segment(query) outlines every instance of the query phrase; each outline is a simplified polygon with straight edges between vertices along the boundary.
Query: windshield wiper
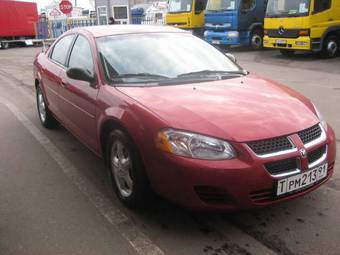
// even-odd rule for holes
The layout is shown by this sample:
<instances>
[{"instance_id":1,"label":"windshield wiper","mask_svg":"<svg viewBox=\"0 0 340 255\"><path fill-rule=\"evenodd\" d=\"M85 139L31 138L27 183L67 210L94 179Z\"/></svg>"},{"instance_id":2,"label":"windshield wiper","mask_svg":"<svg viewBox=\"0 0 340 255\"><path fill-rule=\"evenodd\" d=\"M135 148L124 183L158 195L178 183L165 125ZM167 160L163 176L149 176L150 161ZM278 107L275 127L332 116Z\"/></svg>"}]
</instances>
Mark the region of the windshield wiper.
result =
<instances>
[{"instance_id":1,"label":"windshield wiper","mask_svg":"<svg viewBox=\"0 0 340 255\"><path fill-rule=\"evenodd\" d=\"M196 76L213 75L221 76L238 75L246 75L246 72L244 71L229 71L211 70L201 70L203 71L198 71L194 72L184 73L177 76L177 78L185 77L189 76Z\"/></svg>"},{"instance_id":2,"label":"windshield wiper","mask_svg":"<svg viewBox=\"0 0 340 255\"><path fill-rule=\"evenodd\" d=\"M111 78L114 78L112 79L129 78L136 78L140 77L145 78L154 78L169 79L169 77L161 75L149 73L129 73L127 74L123 74L117 75Z\"/></svg>"}]
</instances>

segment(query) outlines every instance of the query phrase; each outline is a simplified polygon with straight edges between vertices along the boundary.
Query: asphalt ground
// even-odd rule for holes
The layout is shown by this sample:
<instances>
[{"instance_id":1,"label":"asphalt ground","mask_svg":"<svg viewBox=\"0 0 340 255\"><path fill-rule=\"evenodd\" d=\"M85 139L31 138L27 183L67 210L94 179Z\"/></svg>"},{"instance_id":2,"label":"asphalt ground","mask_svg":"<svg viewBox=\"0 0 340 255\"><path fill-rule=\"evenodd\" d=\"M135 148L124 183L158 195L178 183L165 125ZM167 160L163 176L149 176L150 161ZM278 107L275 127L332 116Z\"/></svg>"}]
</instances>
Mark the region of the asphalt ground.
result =
<instances>
[{"instance_id":1,"label":"asphalt ground","mask_svg":"<svg viewBox=\"0 0 340 255\"><path fill-rule=\"evenodd\" d=\"M334 175L331 180L317 190L300 198L274 206L255 210L231 213L209 213L191 212L163 200L158 201L149 209L134 212L126 209L121 205L111 190L103 162L94 155L62 127L52 131L41 128L36 112L32 66L34 56L39 52L40 48L17 48L0 51L0 251L0 255L13 254L127 254L205 254L209 255L224 254L340 254L340 188L339 159L338 155ZM311 54L299 54L291 58L282 57L277 51L252 52L245 49L231 50L237 58L238 63L250 71L290 86L313 100L320 109L326 119L333 127L336 133L340 138L340 58L327 60ZM338 150L340 141L338 137L337 143Z\"/></svg>"}]
</instances>

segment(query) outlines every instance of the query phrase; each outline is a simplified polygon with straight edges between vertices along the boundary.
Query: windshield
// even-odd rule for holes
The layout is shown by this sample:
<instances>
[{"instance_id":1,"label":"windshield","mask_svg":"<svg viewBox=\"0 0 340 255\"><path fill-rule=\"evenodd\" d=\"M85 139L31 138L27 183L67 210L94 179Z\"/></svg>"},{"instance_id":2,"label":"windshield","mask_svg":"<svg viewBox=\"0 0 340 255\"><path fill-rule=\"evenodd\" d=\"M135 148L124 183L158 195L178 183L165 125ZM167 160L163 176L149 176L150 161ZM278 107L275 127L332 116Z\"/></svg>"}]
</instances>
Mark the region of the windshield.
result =
<instances>
[{"instance_id":1,"label":"windshield","mask_svg":"<svg viewBox=\"0 0 340 255\"><path fill-rule=\"evenodd\" d=\"M235 10L237 5L236 6L237 2L236 0L209 0L207 6L207 10L209 11L213 11L230 10Z\"/></svg>"},{"instance_id":2,"label":"windshield","mask_svg":"<svg viewBox=\"0 0 340 255\"><path fill-rule=\"evenodd\" d=\"M176 82L180 83L185 80L197 81L204 80L215 80L224 76L230 78L241 75L243 70L222 53L212 46L204 41L190 34L184 33L151 33L147 34L136 34L102 37L97 39L98 48L107 77L112 83L119 84L123 83L128 84L141 83L145 84L154 82L158 83L176 80Z\"/></svg>"},{"instance_id":3,"label":"windshield","mask_svg":"<svg viewBox=\"0 0 340 255\"><path fill-rule=\"evenodd\" d=\"M170 13L177 12L190 12L192 8L192 0L170 0L169 3L168 12L172 12Z\"/></svg>"},{"instance_id":4,"label":"windshield","mask_svg":"<svg viewBox=\"0 0 340 255\"><path fill-rule=\"evenodd\" d=\"M266 16L269 17L290 17L307 16L309 12L310 2L310 0L269 0L267 8L267 12Z\"/></svg>"}]
</instances>

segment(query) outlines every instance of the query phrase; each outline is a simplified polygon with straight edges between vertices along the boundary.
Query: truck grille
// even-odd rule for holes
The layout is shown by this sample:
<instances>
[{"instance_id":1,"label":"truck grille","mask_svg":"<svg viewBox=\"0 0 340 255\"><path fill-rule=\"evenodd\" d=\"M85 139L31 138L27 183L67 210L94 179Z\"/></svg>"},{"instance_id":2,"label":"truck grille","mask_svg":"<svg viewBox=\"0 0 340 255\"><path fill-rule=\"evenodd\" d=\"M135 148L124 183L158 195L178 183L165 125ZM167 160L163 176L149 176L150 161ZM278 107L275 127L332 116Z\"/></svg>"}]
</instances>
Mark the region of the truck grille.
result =
<instances>
[{"instance_id":1,"label":"truck grille","mask_svg":"<svg viewBox=\"0 0 340 255\"><path fill-rule=\"evenodd\" d=\"M319 124L318 124L302 131L298 132L298 134L303 143L306 144L314 140L315 140L321 136L322 132L321 128L320 128Z\"/></svg>"},{"instance_id":2,"label":"truck grille","mask_svg":"<svg viewBox=\"0 0 340 255\"><path fill-rule=\"evenodd\" d=\"M297 159L295 156L294 158L290 158L272 162L266 163L265 162L265 167L268 172L272 175L276 175L290 172L295 171L297 168L298 170L298 164Z\"/></svg>"},{"instance_id":3,"label":"truck grille","mask_svg":"<svg viewBox=\"0 0 340 255\"><path fill-rule=\"evenodd\" d=\"M269 37L280 38L298 38L299 36L299 30L295 29L286 29L282 31L284 32L279 32L279 29L269 29L268 31L267 29L268 35Z\"/></svg>"},{"instance_id":4,"label":"truck grille","mask_svg":"<svg viewBox=\"0 0 340 255\"><path fill-rule=\"evenodd\" d=\"M326 145L323 146L309 153L308 154L308 160L309 164L310 164L318 160L325 154L326 150Z\"/></svg>"},{"instance_id":5,"label":"truck grille","mask_svg":"<svg viewBox=\"0 0 340 255\"><path fill-rule=\"evenodd\" d=\"M294 148L293 144L292 144L288 138L289 137L278 137L276 138L268 139L264 140L249 142L246 144L258 155L262 155L288 150Z\"/></svg>"}]
</instances>

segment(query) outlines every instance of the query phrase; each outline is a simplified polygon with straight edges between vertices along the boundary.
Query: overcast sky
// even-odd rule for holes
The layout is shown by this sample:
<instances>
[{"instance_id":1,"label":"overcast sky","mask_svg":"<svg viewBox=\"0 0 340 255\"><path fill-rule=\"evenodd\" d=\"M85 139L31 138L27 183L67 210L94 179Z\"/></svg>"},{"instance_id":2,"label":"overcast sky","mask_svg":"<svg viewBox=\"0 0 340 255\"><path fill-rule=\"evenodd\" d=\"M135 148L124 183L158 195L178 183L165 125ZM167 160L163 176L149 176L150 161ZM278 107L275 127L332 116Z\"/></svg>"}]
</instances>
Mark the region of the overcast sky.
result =
<instances>
[{"instance_id":1,"label":"overcast sky","mask_svg":"<svg viewBox=\"0 0 340 255\"><path fill-rule=\"evenodd\" d=\"M82 7L87 9L90 8L94 8L94 0L77 0L77 5L78 7ZM54 1L52 0L23 0L21 1L32 2L36 2L38 5L38 10L39 10ZM75 0L70 0L74 6L75 3ZM56 1L58 2L62 1L60 0ZM91 5L92 2L92 7Z\"/></svg>"}]
</instances>

